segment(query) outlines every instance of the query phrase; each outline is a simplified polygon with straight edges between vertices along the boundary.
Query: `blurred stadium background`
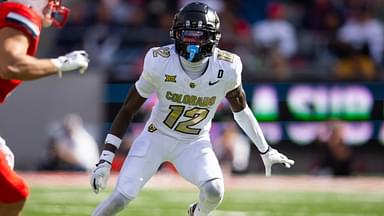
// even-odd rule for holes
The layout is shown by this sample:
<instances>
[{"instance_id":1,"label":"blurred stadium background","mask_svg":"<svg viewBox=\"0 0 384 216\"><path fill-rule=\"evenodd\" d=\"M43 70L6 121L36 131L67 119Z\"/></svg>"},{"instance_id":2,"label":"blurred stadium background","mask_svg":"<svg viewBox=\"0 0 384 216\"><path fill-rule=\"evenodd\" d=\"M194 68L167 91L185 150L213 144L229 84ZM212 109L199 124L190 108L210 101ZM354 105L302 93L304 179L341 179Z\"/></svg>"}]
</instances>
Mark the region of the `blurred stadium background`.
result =
<instances>
[{"instance_id":1,"label":"blurred stadium background","mask_svg":"<svg viewBox=\"0 0 384 216\"><path fill-rule=\"evenodd\" d=\"M297 161L290 170L275 166L273 172L279 176L270 180L262 178L263 166L256 150L231 123L232 117L225 100L218 111L212 130L212 141L226 173L233 178L244 179L240 185L259 185L248 193L241 189L233 189L218 215L384 215L384 209L378 205L383 203L384 143L384 60L384 0L289 0L283 1L253 0L208 0L204 1L218 11L221 19L222 39L219 47L236 53L242 58L244 66L243 81L249 103L261 124L268 142ZM47 57L61 55L74 49L85 49L90 53L91 65L86 75L67 74L61 79L53 77L25 84L18 89L5 105L0 107L0 132L16 155L16 168L32 182L32 196L25 215L44 215L38 213L53 195L56 200L65 194L82 197L80 207L86 206L81 214L72 209L59 213L67 204L48 206L47 215L87 215L101 198L93 196L84 186L88 181L86 173L76 175L83 176L72 181L75 187L46 187L46 182L34 181L40 164L46 156L49 132L53 124L60 121L69 113L76 113L82 118L90 132L102 147L102 140L122 102L128 89L140 75L144 55L148 48L170 43L169 32L174 13L189 0L65 0L72 10L70 20L64 30L46 29L41 39L39 57ZM125 155L132 140L141 129L156 98L151 98L137 115L127 134L119 159ZM183 210L131 213L131 215L180 215L191 199L176 207ZM308 185L316 194L301 193L299 184ZM158 202L144 195L143 204L136 204L145 209L145 204ZM350 189L329 191L328 188L340 188L343 184L352 185ZM44 173L40 173L42 177L49 179L56 183L62 181ZM161 196L156 190L162 190L161 177L157 189L149 189L150 193L154 190L154 196ZM163 172L177 176L171 167L164 166ZM194 191L187 186L174 196L184 196L183 190ZM324 180L331 183L319 188L318 181ZM356 182L367 185L372 189L356 186ZM121 161L117 159L114 168L118 171ZM232 143L243 143L242 148L235 148ZM274 207L275 197L278 201L278 207ZM72 182L66 173L63 178ZM294 189L287 191L295 181ZM249 194L241 198L238 194ZM344 176L337 179L331 176ZM265 203L261 197L267 197ZM344 206L337 209L337 204ZM61 171L57 176L63 176Z\"/></svg>"}]
</instances>

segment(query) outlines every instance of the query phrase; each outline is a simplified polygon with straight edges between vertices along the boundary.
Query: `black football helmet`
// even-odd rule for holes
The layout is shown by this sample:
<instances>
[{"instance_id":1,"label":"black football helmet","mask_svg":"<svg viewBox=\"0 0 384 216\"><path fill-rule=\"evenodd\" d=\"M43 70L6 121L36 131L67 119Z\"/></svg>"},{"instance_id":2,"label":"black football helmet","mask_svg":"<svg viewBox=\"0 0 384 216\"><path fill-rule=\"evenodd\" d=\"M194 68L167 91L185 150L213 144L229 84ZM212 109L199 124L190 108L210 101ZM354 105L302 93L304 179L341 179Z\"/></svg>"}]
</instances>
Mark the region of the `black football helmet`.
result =
<instances>
[{"instance_id":1,"label":"black football helmet","mask_svg":"<svg viewBox=\"0 0 384 216\"><path fill-rule=\"evenodd\" d=\"M206 57L211 56L213 52L213 48L217 45L220 39L221 35L219 30L220 26L220 21L216 12L206 4L198 2L194 2L185 6L175 15L172 27L170 33L170 37L174 40L176 51L179 55L192 62L196 62L201 60Z\"/></svg>"}]
</instances>

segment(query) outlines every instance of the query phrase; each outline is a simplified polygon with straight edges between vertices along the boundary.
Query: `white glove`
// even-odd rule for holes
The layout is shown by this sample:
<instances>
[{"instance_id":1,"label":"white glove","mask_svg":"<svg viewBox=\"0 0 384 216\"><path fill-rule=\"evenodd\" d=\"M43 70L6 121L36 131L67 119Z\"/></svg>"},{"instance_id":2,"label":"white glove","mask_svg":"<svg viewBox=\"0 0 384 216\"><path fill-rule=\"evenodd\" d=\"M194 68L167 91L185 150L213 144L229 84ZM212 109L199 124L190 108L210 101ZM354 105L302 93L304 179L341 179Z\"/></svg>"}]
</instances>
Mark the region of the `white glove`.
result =
<instances>
[{"instance_id":1,"label":"white glove","mask_svg":"<svg viewBox=\"0 0 384 216\"><path fill-rule=\"evenodd\" d=\"M289 159L284 155L278 152L277 150L270 147L266 153L262 154L261 155L265 168L266 177L267 176L271 176L271 168L273 164L280 163L284 164L285 167L289 168L295 163L294 160Z\"/></svg>"},{"instance_id":2,"label":"white glove","mask_svg":"<svg viewBox=\"0 0 384 216\"><path fill-rule=\"evenodd\" d=\"M88 54L83 50L79 50L77 51L73 51L69 53L64 56L61 56L57 58L53 59L51 59L51 62L57 67L59 76L61 77L61 73L64 72L76 70L79 70L81 74L85 73L86 69L88 68L89 60Z\"/></svg>"},{"instance_id":3,"label":"white glove","mask_svg":"<svg viewBox=\"0 0 384 216\"><path fill-rule=\"evenodd\" d=\"M93 168L92 175L90 181L91 186L94 192L97 194L100 190L105 188L110 175L110 171L112 162L115 155L113 152L107 150L103 150L101 154L99 162L94 169Z\"/></svg>"},{"instance_id":4,"label":"white glove","mask_svg":"<svg viewBox=\"0 0 384 216\"><path fill-rule=\"evenodd\" d=\"M5 156L5 158L11 170L12 169L13 171L14 165L14 155L12 151L10 149L5 143L5 140L0 137L0 154L4 154Z\"/></svg>"},{"instance_id":5,"label":"white glove","mask_svg":"<svg viewBox=\"0 0 384 216\"><path fill-rule=\"evenodd\" d=\"M93 190L96 194L99 193L100 190L105 188L107 184L110 174L111 165L110 163L106 161L101 161L103 162L99 162L94 169L93 169L91 178L90 183Z\"/></svg>"}]
</instances>

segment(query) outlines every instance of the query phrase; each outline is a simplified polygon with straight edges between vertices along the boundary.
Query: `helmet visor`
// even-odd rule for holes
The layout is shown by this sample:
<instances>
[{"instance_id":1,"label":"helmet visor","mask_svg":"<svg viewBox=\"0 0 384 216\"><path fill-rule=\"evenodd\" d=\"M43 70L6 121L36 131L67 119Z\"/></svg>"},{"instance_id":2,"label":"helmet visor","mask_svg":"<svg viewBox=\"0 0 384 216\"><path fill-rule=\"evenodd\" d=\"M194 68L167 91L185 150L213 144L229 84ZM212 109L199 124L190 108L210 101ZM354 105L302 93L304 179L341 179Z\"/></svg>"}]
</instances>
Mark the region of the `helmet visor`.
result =
<instances>
[{"instance_id":1,"label":"helmet visor","mask_svg":"<svg viewBox=\"0 0 384 216\"><path fill-rule=\"evenodd\" d=\"M208 43L208 35L206 32L197 30L181 30L176 33L176 38L184 43L191 44L200 44L200 45Z\"/></svg>"}]
</instances>

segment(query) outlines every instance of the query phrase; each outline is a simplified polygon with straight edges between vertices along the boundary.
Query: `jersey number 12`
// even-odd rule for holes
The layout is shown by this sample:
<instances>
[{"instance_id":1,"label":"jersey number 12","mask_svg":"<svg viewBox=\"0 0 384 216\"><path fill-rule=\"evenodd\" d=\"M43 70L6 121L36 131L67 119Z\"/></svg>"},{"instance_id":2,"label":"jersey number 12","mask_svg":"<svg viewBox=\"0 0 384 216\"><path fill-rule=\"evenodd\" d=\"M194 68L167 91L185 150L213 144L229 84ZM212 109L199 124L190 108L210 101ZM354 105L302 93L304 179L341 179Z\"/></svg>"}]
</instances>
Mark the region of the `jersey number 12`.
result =
<instances>
[{"instance_id":1,"label":"jersey number 12","mask_svg":"<svg viewBox=\"0 0 384 216\"><path fill-rule=\"evenodd\" d=\"M197 135L200 133L201 129L197 128L191 128L191 126L193 126L199 123L205 119L208 116L209 110L204 108L195 107L191 109L185 110L185 106L179 105L170 105L169 108L171 110L164 121L162 122L170 128L183 133ZM183 116L189 118L191 118L187 120L178 122L178 121L182 115Z\"/></svg>"}]
</instances>

